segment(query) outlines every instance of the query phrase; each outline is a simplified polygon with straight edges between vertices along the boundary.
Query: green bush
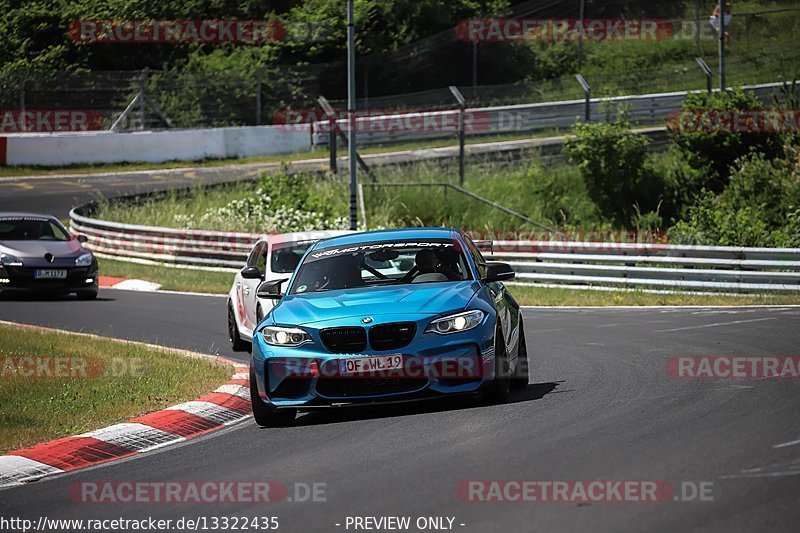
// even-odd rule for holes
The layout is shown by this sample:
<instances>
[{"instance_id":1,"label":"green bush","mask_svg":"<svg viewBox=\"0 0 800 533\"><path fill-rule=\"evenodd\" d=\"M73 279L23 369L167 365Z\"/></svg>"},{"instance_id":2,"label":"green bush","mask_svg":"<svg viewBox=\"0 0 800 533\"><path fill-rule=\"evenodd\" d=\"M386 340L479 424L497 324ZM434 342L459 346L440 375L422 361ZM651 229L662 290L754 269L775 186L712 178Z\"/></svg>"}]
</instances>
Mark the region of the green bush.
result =
<instances>
[{"instance_id":1,"label":"green bush","mask_svg":"<svg viewBox=\"0 0 800 533\"><path fill-rule=\"evenodd\" d=\"M728 186L719 195L704 188L695 204L689 208L686 220L678 222L670 230L670 237L675 243L706 245L800 247L800 165L790 157L770 161L762 153L743 158L737 162Z\"/></svg>"},{"instance_id":2,"label":"green bush","mask_svg":"<svg viewBox=\"0 0 800 533\"><path fill-rule=\"evenodd\" d=\"M656 210L663 188L663 182L654 172L648 150L650 142L646 136L632 133L629 121L624 117L612 123L578 124L573 129L576 138L566 139L565 154L580 170L590 196L598 205L603 215L616 221L619 226L628 227L635 213Z\"/></svg>"},{"instance_id":3,"label":"green bush","mask_svg":"<svg viewBox=\"0 0 800 533\"><path fill-rule=\"evenodd\" d=\"M739 133L727 131L728 127L718 125L720 115L732 111L752 111L766 108L753 93L738 89L727 92L703 92L689 94L683 104L678 122L672 124L671 130L673 140L686 159L694 168L707 171L707 179L703 186L714 192L720 192L728 182L732 166L736 160L749 154L759 153L770 159L781 156L784 141L779 133Z\"/></svg>"}]
</instances>

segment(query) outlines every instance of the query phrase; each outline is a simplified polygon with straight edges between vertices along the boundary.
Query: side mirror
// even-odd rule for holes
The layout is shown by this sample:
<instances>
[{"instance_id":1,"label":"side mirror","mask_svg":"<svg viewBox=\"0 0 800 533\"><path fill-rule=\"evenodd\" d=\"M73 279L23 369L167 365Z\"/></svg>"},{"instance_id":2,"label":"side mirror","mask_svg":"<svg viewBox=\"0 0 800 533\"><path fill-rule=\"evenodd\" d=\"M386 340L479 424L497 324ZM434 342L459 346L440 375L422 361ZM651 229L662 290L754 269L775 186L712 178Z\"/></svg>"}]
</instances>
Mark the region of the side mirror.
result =
<instances>
[{"instance_id":1,"label":"side mirror","mask_svg":"<svg viewBox=\"0 0 800 533\"><path fill-rule=\"evenodd\" d=\"M287 279L282 279L278 280L266 281L259 285L256 292L256 296L262 299L279 300L283 298L281 290L282 284L288 281Z\"/></svg>"},{"instance_id":2,"label":"side mirror","mask_svg":"<svg viewBox=\"0 0 800 533\"><path fill-rule=\"evenodd\" d=\"M247 279L262 279L263 277L262 273L257 267L253 266L254 267L248 267L242 270L241 273L242 278Z\"/></svg>"},{"instance_id":3,"label":"side mirror","mask_svg":"<svg viewBox=\"0 0 800 533\"><path fill-rule=\"evenodd\" d=\"M488 283L513 280L517 275L511 266L505 263L491 262L493 263L487 263L486 268L486 274L483 280L484 282Z\"/></svg>"},{"instance_id":4,"label":"side mirror","mask_svg":"<svg viewBox=\"0 0 800 533\"><path fill-rule=\"evenodd\" d=\"M77 239L81 244L86 244L88 241L88 239L86 235L79 235L78 234Z\"/></svg>"}]
</instances>

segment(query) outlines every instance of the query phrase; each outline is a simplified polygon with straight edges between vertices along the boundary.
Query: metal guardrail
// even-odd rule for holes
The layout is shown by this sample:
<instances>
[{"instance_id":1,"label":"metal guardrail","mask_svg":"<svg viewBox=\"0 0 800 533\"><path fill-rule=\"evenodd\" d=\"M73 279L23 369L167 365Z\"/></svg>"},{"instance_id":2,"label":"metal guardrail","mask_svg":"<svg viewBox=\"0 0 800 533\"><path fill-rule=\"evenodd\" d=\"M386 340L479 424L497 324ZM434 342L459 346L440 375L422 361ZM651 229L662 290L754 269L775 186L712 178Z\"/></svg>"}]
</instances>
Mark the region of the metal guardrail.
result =
<instances>
[{"instance_id":1,"label":"metal guardrail","mask_svg":"<svg viewBox=\"0 0 800 533\"><path fill-rule=\"evenodd\" d=\"M494 241L491 259L510 262L518 272L517 281L524 284L544 284L579 285L584 287L661 288L680 290L703 290L711 292L755 292L800 291L800 249L780 249L582 242L518 241ZM87 247L99 255L123 261L157 264L207 270L235 271L243 267L250 249L259 236L255 234L189 230L130 225L94 219L89 216L91 205L74 209L70 214L71 231L88 238Z\"/></svg>"},{"instance_id":2,"label":"metal guardrail","mask_svg":"<svg viewBox=\"0 0 800 533\"><path fill-rule=\"evenodd\" d=\"M580 100L466 109L466 134L473 137L512 134L520 134L553 131L568 131L578 120L583 120L587 112L593 117L605 117L610 113L614 114L619 106L625 108L634 124L666 124L670 114L677 112L688 94L701 91L681 91L676 92L614 97L592 98L588 107L585 100ZM356 128L359 134L359 144L363 146L452 138L458 134L459 110L424 111L361 117L356 119ZM330 142L330 121L313 123L312 143L317 146L328 146ZM754 93L765 102L783 86L783 82L746 86L742 88ZM349 126L347 119L338 119L338 128L345 129Z\"/></svg>"}]
</instances>

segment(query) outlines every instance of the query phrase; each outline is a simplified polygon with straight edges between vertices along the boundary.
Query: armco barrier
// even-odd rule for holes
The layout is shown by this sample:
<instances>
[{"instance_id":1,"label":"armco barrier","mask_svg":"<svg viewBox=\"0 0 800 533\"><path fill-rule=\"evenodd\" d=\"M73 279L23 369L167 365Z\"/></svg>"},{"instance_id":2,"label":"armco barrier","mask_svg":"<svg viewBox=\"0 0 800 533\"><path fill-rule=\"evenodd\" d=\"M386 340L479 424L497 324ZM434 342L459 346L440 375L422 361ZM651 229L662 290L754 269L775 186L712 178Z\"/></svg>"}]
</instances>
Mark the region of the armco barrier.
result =
<instances>
[{"instance_id":1,"label":"armco barrier","mask_svg":"<svg viewBox=\"0 0 800 533\"><path fill-rule=\"evenodd\" d=\"M535 133L558 130L567 131L578 121L583 119L585 111L585 100L567 101L466 109L465 116L467 135L476 136ZM456 137L459 111L455 110L437 111L421 111L356 118L359 145L387 144ZM675 92L600 98L591 99L591 117L604 118L610 112L616 113L616 108L622 106L629 115L633 123L653 125L666 125L668 118L679 109L688 94L695 91ZM766 103L771 103L771 97L782 87L784 83L771 83L743 87L752 92ZM330 123L322 121L313 123L313 144L327 146L330 142ZM347 129L347 119L337 120L338 128Z\"/></svg>"},{"instance_id":2,"label":"armco barrier","mask_svg":"<svg viewBox=\"0 0 800 533\"><path fill-rule=\"evenodd\" d=\"M517 281L526 284L566 284L570 285L657 288L729 292L736 291L751 292L800 291L800 249L682 246L658 244L528 241L495 241L490 259L510 262L518 273ZM70 212L71 231L88 238L87 247L104 257L110 257L124 261L147 262L201 269L235 271L243 267L250 249L259 237L255 234L189 230L130 225L94 219L83 213L88 209L85 205Z\"/></svg>"}]
</instances>

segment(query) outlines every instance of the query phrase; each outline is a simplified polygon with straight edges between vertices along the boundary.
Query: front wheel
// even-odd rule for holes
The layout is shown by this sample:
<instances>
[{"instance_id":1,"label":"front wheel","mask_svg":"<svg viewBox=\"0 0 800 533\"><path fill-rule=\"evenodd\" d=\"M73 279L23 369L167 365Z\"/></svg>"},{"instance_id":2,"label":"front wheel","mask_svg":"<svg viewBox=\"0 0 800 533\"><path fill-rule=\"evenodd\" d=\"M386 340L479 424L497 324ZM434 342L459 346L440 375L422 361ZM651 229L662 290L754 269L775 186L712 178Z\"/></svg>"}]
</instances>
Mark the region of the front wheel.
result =
<instances>
[{"instance_id":1,"label":"front wheel","mask_svg":"<svg viewBox=\"0 0 800 533\"><path fill-rule=\"evenodd\" d=\"M250 348L250 343L248 343L241 338L236 321L232 304L228 304L228 323L229 341L234 352L247 352Z\"/></svg>"},{"instance_id":2,"label":"front wheel","mask_svg":"<svg viewBox=\"0 0 800 533\"><path fill-rule=\"evenodd\" d=\"M255 372L251 363L250 374L250 394L254 420L260 427L283 427L291 425L294 421L296 417L296 410L277 410L270 406L266 405L259 395Z\"/></svg>"},{"instance_id":3,"label":"front wheel","mask_svg":"<svg viewBox=\"0 0 800 533\"><path fill-rule=\"evenodd\" d=\"M83 290L76 293L77 300L95 300L98 296L98 290Z\"/></svg>"},{"instance_id":4,"label":"front wheel","mask_svg":"<svg viewBox=\"0 0 800 533\"><path fill-rule=\"evenodd\" d=\"M519 343L517 365L515 370L515 374L512 379L512 388L517 389L523 389L527 387L529 383L529 364L528 359L527 346L525 338L524 325L520 317L519 328Z\"/></svg>"},{"instance_id":5,"label":"front wheel","mask_svg":"<svg viewBox=\"0 0 800 533\"><path fill-rule=\"evenodd\" d=\"M488 399L494 403L504 403L508 401L511 390L511 379L509 378L508 357L501 330L498 326L495 336L494 349L495 371L494 379L487 393Z\"/></svg>"}]
</instances>

